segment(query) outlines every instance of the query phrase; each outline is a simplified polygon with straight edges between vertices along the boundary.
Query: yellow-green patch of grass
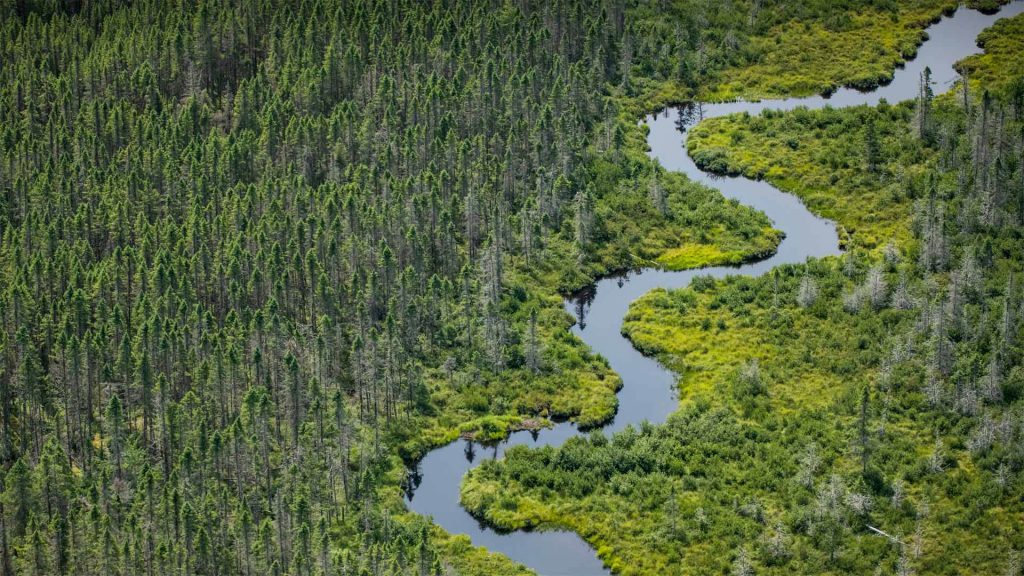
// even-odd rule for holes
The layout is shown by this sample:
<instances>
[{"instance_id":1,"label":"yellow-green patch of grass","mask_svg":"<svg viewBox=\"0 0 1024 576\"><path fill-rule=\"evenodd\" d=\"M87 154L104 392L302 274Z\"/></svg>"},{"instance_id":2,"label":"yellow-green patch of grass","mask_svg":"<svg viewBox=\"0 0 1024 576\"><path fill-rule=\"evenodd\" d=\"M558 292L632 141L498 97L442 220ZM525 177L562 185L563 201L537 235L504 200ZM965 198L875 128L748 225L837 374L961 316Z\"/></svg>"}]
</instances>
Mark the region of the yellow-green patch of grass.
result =
<instances>
[{"instance_id":1,"label":"yellow-green patch of grass","mask_svg":"<svg viewBox=\"0 0 1024 576\"><path fill-rule=\"evenodd\" d=\"M560 497L550 494L543 498L514 481L498 483L474 471L465 478L460 487L460 502L463 507L492 526L505 530L544 529L569 530L577 533L595 549L598 557L613 573L623 575L666 573L671 564L664 555L636 550L622 550L622 537L628 534L629 540L641 539L648 528L634 503L622 502L610 507L607 498L593 495L578 499Z\"/></svg>"},{"instance_id":2,"label":"yellow-green patch of grass","mask_svg":"<svg viewBox=\"0 0 1024 576\"><path fill-rule=\"evenodd\" d=\"M473 546L469 537L463 534L451 535L437 527L432 533L432 537L437 545L441 548L445 557L451 564L458 574L498 576L533 576L535 572L518 563L512 561L503 555L497 553L489 552L486 548Z\"/></svg>"},{"instance_id":3,"label":"yellow-green patch of grass","mask_svg":"<svg viewBox=\"0 0 1024 576\"><path fill-rule=\"evenodd\" d=\"M762 234L747 245L740 249L728 250L726 241L719 244L689 243L665 251L655 260L659 265L670 270L680 270L722 265L736 265L756 258L768 256L775 251L782 238L781 232L767 227L762 230Z\"/></svg>"},{"instance_id":4,"label":"yellow-green patch of grass","mask_svg":"<svg viewBox=\"0 0 1024 576\"><path fill-rule=\"evenodd\" d=\"M505 415L495 416L489 415L464 422L453 428L430 429L426 431L427 441L435 445L442 445L452 441L459 437L486 444L499 442L513 432L521 430L534 430L549 426L551 422L545 419L528 418L517 415Z\"/></svg>"},{"instance_id":5,"label":"yellow-green patch of grass","mask_svg":"<svg viewBox=\"0 0 1024 576\"><path fill-rule=\"evenodd\" d=\"M844 247L879 248L891 240L901 245L909 242L912 233L909 224L912 202L905 192L906 184L925 169L933 154L908 144L913 138L905 121L910 113L908 106L881 109L799 110L762 116L734 115L706 120L692 129L687 148L698 164L712 171L744 175L751 178L766 180L782 190L796 194L813 212L839 223ZM879 167L874 175L867 170L865 155L865 122L870 119L875 122L882 153Z\"/></svg>"},{"instance_id":6,"label":"yellow-green patch of grass","mask_svg":"<svg viewBox=\"0 0 1024 576\"><path fill-rule=\"evenodd\" d=\"M481 481L477 475L468 475L460 485L460 504L472 513L480 515L488 524L503 530L517 530L537 527L555 522L557 517L552 508L534 497L523 494L507 486L495 483ZM517 493L516 497L511 496L513 492Z\"/></svg>"},{"instance_id":7,"label":"yellow-green patch of grass","mask_svg":"<svg viewBox=\"0 0 1024 576\"><path fill-rule=\"evenodd\" d=\"M723 252L718 246L705 244L688 244L667 251L658 258L657 262L668 269L681 269L694 268L728 262L736 257L736 255Z\"/></svg>"},{"instance_id":8,"label":"yellow-green patch of grass","mask_svg":"<svg viewBox=\"0 0 1024 576\"><path fill-rule=\"evenodd\" d=\"M926 36L924 29L943 14L956 8L957 2L950 0L923 0L915 2L901 2L896 13L871 10L849 14L847 21L827 26L823 23L794 21L774 28L765 35L751 38L751 50L759 56L753 64L723 71L720 82L700 96L705 100L754 99L791 96L802 96L831 91L843 86L872 88L891 79L897 66L912 57Z\"/></svg>"},{"instance_id":9,"label":"yellow-green patch of grass","mask_svg":"<svg viewBox=\"0 0 1024 576\"><path fill-rule=\"evenodd\" d=\"M836 375L811 363L784 364L779 360L794 355L793 348L799 344L765 328L771 315L780 316L773 321L787 326L787 332L813 338L814 334L832 333L832 327L816 317L797 310L770 310L748 307L741 315L721 307L712 307L710 295L685 292L696 297L693 304L680 309L676 295L658 288L632 303L621 330L639 350L657 357L680 375L679 390L681 402L691 404L697 401L719 402L731 395L730 384L741 366L755 360L769 376L767 392L773 409L784 412L822 407L829 402L843 384Z\"/></svg>"}]
</instances>

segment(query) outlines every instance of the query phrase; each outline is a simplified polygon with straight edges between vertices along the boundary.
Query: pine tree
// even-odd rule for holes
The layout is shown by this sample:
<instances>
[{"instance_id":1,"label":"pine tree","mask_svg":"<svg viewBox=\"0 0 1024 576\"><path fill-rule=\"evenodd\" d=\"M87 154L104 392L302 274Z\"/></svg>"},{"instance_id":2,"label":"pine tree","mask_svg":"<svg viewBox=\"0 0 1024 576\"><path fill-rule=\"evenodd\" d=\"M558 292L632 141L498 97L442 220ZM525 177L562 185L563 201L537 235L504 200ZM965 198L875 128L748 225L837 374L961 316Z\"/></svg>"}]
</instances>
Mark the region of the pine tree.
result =
<instances>
[{"instance_id":1,"label":"pine tree","mask_svg":"<svg viewBox=\"0 0 1024 576\"><path fill-rule=\"evenodd\" d=\"M541 353L539 340L537 332L537 312L534 308L530 313L526 343L525 362L529 370L535 374L539 374L541 367Z\"/></svg>"},{"instance_id":2,"label":"pine tree","mask_svg":"<svg viewBox=\"0 0 1024 576\"><path fill-rule=\"evenodd\" d=\"M813 277L805 273L800 283L797 295L797 302L800 307L805 308L813 306L818 297L818 290L817 283Z\"/></svg>"},{"instance_id":3,"label":"pine tree","mask_svg":"<svg viewBox=\"0 0 1024 576\"><path fill-rule=\"evenodd\" d=\"M586 188L582 187L577 190L574 202L575 208L575 244L578 256L578 260L582 262L586 258L587 248L591 240L593 220L590 192Z\"/></svg>"},{"instance_id":4,"label":"pine tree","mask_svg":"<svg viewBox=\"0 0 1024 576\"><path fill-rule=\"evenodd\" d=\"M652 173L650 181L650 188L649 195L651 203L655 210L663 216L668 216L668 208L665 193L660 183L657 168Z\"/></svg>"},{"instance_id":5,"label":"pine tree","mask_svg":"<svg viewBox=\"0 0 1024 576\"><path fill-rule=\"evenodd\" d=\"M920 74L918 93L916 104L915 130L919 139L926 141L930 141L932 134L932 105L934 97L934 93L932 87L931 71L929 67L925 67L924 71Z\"/></svg>"}]
</instances>

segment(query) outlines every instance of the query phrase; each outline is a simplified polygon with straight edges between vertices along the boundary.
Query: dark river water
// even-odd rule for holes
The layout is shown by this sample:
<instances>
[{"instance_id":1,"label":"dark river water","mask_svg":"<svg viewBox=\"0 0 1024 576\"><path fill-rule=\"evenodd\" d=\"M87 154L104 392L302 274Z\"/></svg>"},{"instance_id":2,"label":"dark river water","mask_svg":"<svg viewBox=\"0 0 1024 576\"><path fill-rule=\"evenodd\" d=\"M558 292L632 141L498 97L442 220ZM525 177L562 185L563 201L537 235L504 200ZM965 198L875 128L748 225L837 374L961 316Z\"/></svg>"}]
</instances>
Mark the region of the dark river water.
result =
<instances>
[{"instance_id":1,"label":"dark river water","mask_svg":"<svg viewBox=\"0 0 1024 576\"><path fill-rule=\"evenodd\" d=\"M609 362L623 380L616 417L601 430L608 434L645 421L661 423L677 408L676 376L653 359L642 356L619 331L630 303L653 288L684 288L697 274L721 277L732 274L758 276L783 263L802 263L808 258L839 254L835 225L810 213L798 199L763 182L740 177L721 177L700 171L685 151L686 129L702 119L745 111L755 115L766 109L841 107L907 100L916 97L919 76L926 66L931 67L935 93L947 91L958 76L952 67L956 61L979 50L975 42L978 33L998 19L1024 12L1024 1L1018 0L1004 7L997 15L986 15L963 8L927 29L930 39L921 46L915 59L896 71L893 82L870 92L842 88L830 96L696 105L681 109L670 109L648 118L650 155L665 167L720 190L722 194L763 211L786 236L775 255L760 261L736 267L716 267L677 272L649 269L600 280L595 286L564 304L579 321L572 331ZM451 534L467 534L474 544L503 554L545 576L583 576L609 573L591 547L574 532L560 531L499 533L485 526L468 514L459 504L459 483L466 472L484 458L500 458L509 446L557 446L580 432L573 423L562 423L536 434L521 431L494 448L460 440L429 452L413 472L416 489L408 494L408 508L430 517Z\"/></svg>"}]
</instances>

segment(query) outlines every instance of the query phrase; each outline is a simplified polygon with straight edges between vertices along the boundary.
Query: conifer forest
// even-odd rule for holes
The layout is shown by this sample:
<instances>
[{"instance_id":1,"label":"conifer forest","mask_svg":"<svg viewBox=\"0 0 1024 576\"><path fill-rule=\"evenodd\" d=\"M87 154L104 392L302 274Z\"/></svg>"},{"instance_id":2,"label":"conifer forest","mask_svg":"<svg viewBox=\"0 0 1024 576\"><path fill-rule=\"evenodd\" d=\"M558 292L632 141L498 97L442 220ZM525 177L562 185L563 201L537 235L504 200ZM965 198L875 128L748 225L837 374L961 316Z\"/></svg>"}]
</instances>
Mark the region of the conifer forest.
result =
<instances>
[{"instance_id":1,"label":"conifer forest","mask_svg":"<svg viewBox=\"0 0 1024 576\"><path fill-rule=\"evenodd\" d=\"M235 576L950 575L1024 576L1024 0L133 0L0 0L0 575Z\"/></svg>"}]
</instances>

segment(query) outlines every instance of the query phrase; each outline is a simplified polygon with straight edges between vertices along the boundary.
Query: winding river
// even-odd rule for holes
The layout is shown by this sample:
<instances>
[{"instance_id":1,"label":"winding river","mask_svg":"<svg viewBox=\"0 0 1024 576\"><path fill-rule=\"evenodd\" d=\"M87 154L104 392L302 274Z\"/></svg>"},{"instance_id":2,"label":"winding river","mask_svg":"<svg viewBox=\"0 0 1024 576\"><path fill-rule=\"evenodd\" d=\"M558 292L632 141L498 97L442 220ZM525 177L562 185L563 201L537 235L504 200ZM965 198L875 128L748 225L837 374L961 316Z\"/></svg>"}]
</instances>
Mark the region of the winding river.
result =
<instances>
[{"instance_id":1,"label":"winding river","mask_svg":"<svg viewBox=\"0 0 1024 576\"><path fill-rule=\"evenodd\" d=\"M630 303L653 288L683 288L697 275L720 277L732 274L760 275L781 264L803 262L808 258L839 254L837 233L834 224L809 212L798 199L763 182L740 177L722 177L702 172L685 152L686 128L703 119L745 111L755 115L766 109L783 110L878 104L883 99L893 103L916 97L919 77L925 66L931 67L936 93L949 89L957 77L952 67L957 60L980 51L975 42L977 34L1000 18L1024 13L1024 0L1015 0L993 16L962 8L928 28L929 39L921 46L915 59L896 71L893 82L870 92L842 88L830 96L716 104L696 104L683 109L670 109L648 118L650 155L669 170L681 171L694 180L719 189L725 196L763 211L786 236L776 254L766 259L736 267L716 267L676 272L648 269L601 280L584 293L566 301L566 308L578 321L572 331L606 359L623 380L616 417L602 429L606 435L646 420L658 424L677 408L675 374L638 352L619 330ZM431 517L449 533L469 535L473 544L506 555L545 576L609 574L591 547L574 532L561 531L497 533L468 514L459 504L459 484L464 474L483 458L499 458L509 446L557 446L581 432L568 421L538 433L518 432L499 446L487 447L460 440L427 453L413 473L413 489L407 494L409 509Z\"/></svg>"}]
</instances>

